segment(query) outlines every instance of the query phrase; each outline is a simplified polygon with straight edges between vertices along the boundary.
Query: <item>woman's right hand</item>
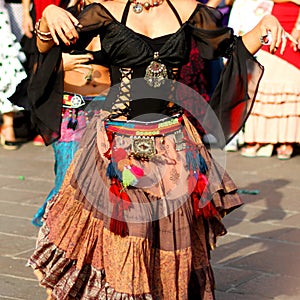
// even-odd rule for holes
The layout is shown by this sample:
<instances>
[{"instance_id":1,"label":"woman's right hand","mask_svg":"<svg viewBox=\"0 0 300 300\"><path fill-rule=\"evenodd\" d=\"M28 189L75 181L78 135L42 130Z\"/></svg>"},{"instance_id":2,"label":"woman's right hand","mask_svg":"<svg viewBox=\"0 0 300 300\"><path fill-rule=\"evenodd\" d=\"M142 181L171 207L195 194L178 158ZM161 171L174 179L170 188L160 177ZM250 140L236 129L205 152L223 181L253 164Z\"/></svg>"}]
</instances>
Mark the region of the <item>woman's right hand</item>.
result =
<instances>
[{"instance_id":1,"label":"woman's right hand","mask_svg":"<svg viewBox=\"0 0 300 300\"><path fill-rule=\"evenodd\" d=\"M25 36L29 38L32 38L33 36L32 31L33 33L33 22L31 17L29 13L30 12L24 12L22 18L22 28Z\"/></svg>"},{"instance_id":2,"label":"woman's right hand","mask_svg":"<svg viewBox=\"0 0 300 300\"><path fill-rule=\"evenodd\" d=\"M78 20L70 13L64 9L52 4L44 9L40 25L40 30L45 32L50 31L52 37L55 44L59 45L59 41L58 36L68 47L71 43L75 43L78 38L78 34L76 28L79 24Z\"/></svg>"},{"instance_id":3,"label":"woman's right hand","mask_svg":"<svg viewBox=\"0 0 300 300\"><path fill-rule=\"evenodd\" d=\"M90 68L90 66L85 64L86 63L92 60L93 58L92 54L84 54L74 55L66 53L63 53L62 55L63 61L63 65L64 71L70 71L75 70L79 68Z\"/></svg>"}]
</instances>

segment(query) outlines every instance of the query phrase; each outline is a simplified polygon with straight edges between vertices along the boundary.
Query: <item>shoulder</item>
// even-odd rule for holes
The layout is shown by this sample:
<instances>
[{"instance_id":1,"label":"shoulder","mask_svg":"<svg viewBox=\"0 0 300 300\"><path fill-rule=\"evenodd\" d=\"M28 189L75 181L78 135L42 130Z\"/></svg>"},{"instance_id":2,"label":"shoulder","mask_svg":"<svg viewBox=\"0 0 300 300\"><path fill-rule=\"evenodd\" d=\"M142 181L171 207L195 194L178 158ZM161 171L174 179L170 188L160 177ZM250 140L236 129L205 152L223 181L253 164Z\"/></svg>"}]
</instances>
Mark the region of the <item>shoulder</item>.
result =
<instances>
[{"instance_id":1,"label":"shoulder","mask_svg":"<svg viewBox=\"0 0 300 300\"><path fill-rule=\"evenodd\" d=\"M207 7L199 2L200 1L194 0L184 0L186 1L178 0L170 0L170 1L173 5L179 14L184 23L186 21L187 21L196 10L197 8L198 7L200 6Z\"/></svg>"},{"instance_id":2,"label":"shoulder","mask_svg":"<svg viewBox=\"0 0 300 300\"><path fill-rule=\"evenodd\" d=\"M105 9L117 20L121 20L123 12L125 8L127 1L128 0L92 0L94 4L95 3L98 3Z\"/></svg>"}]
</instances>

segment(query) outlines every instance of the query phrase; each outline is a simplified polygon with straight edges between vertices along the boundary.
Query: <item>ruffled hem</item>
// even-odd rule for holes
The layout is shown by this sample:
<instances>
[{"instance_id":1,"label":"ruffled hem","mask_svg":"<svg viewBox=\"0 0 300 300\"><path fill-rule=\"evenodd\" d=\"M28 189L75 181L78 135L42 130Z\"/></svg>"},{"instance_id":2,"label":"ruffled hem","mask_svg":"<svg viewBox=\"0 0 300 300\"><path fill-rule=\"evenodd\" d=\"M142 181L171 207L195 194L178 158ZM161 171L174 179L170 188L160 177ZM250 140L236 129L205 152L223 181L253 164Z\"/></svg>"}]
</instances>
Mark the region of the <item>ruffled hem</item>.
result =
<instances>
[{"instance_id":1,"label":"ruffled hem","mask_svg":"<svg viewBox=\"0 0 300 300\"><path fill-rule=\"evenodd\" d=\"M108 201L110 180L106 175L108 163L101 155L99 147L105 144L100 128L102 123L94 119L90 124L89 133L83 136L80 147L65 177L61 190L48 204L43 227L41 228L36 249L29 262L33 269L38 270L42 273L41 285L52 290L52 299L195 299L214 299L214 281L210 263L210 250L215 248L217 237L226 234L226 229L220 220L224 215L243 203L236 192L237 188L224 170L214 162L211 156L202 143L193 126L186 119L185 126L191 139L198 145L199 152L207 166L206 175L209 180L208 188L202 190L206 201L200 201L201 205L195 207L194 198L202 198L194 190L191 195L183 193L169 202L142 189L134 187L126 189L131 202L131 208L124 214L128 231L128 235L120 236L111 230L112 216L112 204ZM169 213L154 217L161 210ZM140 217L137 221L129 216Z\"/></svg>"}]
</instances>

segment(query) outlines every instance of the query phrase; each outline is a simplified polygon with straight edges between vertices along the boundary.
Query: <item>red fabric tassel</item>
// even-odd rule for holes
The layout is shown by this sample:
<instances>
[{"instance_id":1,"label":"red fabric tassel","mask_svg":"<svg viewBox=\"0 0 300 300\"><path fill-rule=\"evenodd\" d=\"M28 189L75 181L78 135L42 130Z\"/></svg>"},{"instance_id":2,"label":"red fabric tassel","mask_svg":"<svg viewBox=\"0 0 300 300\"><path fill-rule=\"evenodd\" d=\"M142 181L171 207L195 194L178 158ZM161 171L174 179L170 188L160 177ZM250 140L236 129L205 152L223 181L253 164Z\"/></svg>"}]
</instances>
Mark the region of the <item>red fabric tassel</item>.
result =
<instances>
[{"instance_id":1,"label":"red fabric tassel","mask_svg":"<svg viewBox=\"0 0 300 300\"><path fill-rule=\"evenodd\" d=\"M114 233L123 237L127 236L129 234L128 230L128 226L124 219L124 210L128 210L131 206L131 201L129 197L118 180L114 178L111 180L110 193L110 200L113 204L113 210L110 223L110 231Z\"/></svg>"},{"instance_id":2,"label":"red fabric tassel","mask_svg":"<svg viewBox=\"0 0 300 300\"><path fill-rule=\"evenodd\" d=\"M202 216L207 219L216 216L218 213L214 205L211 201L207 201L207 202L203 207L200 201L201 197L202 197L206 187L208 185L208 181L205 175L203 175L200 172L196 185L194 181L194 189L191 195L193 206L194 213L196 217ZM189 188L192 188L192 183L189 182Z\"/></svg>"},{"instance_id":3,"label":"red fabric tassel","mask_svg":"<svg viewBox=\"0 0 300 300\"><path fill-rule=\"evenodd\" d=\"M110 222L110 231L117 235L119 235L122 237L128 236L129 232L127 223L124 220L123 204L121 203L117 203L119 204L115 204L113 210Z\"/></svg>"},{"instance_id":4,"label":"red fabric tassel","mask_svg":"<svg viewBox=\"0 0 300 300\"><path fill-rule=\"evenodd\" d=\"M194 192L197 182L195 176L192 174L189 179L188 182L188 193L191 194Z\"/></svg>"},{"instance_id":5,"label":"red fabric tassel","mask_svg":"<svg viewBox=\"0 0 300 300\"><path fill-rule=\"evenodd\" d=\"M197 184L195 189L197 193L201 195L205 189L208 184L208 181L205 175L200 173L199 172L198 177Z\"/></svg>"},{"instance_id":6,"label":"red fabric tassel","mask_svg":"<svg viewBox=\"0 0 300 300\"><path fill-rule=\"evenodd\" d=\"M200 208L200 216L201 214L204 218L208 219L213 217L217 215L218 213L214 205L210 200L204 207Z\"/></svg>"},{"instance_id":7,"label":"red fabric tassel","mask_svg":"<svg viewBox=\"0 0 300 300\"><path fill-rule=\"evenodd\" d=\"M125 191L121 191L120 196L120 197L122 200L123 208L124 210L128 210L131 206L131 201L128 195Z\"/></svg>"},{"instance_id":8,"label":"red fabric tassel","mask_svg":"<svg viewBox=\"0 0 300 300\"><path fill-rule=\"evenodd\" d=\"M110 147L109 148L103 155L108 159L111 159L111 152L113 140L113 136L114 137L112 132L108 131L106 131L107 136Z\"/></svg>"},{"instance_id":9,"label":"red fabric tassel","mask_svg":"<svg viewBox=\"0 0 300 300\"><path fill-rule=\"evenodd\" d=\"M116 150L115 148L112 154L112 156L115 162L118 163L119 161L127 158L127 152L122 148L117 148Z\"/></svg>"},{"instance_id":10,"label":"red fabric tassel","mask_svg":"<svg viewBox=\"0 0 300 300\"><path fill-rule=\"evenodd\" d=\"M136 166L132 165L130 170L131 170L133 174L137 177L141 177L144 176L144 172L143 169L140 168Z\"/></svg>"}]
</instances>

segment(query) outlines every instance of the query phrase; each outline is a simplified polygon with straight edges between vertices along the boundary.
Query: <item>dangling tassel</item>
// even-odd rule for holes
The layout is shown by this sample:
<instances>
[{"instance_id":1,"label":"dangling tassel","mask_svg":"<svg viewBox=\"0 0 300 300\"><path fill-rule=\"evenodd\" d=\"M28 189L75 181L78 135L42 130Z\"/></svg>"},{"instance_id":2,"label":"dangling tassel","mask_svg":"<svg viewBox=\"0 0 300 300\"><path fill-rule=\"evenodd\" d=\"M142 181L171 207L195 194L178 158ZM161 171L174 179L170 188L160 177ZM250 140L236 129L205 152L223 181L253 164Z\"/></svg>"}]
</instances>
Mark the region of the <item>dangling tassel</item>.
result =
<instances>
[{"instance_id":1,"label":"dangling tassel","mask_svg":"<svg viewBox=\"0 0 300 300\"><path fill-rule=\"evenodd\" d=\"M196 158L193 154L192 151L189 150L190 147L187 147L186 150L186 158L187 168L191 171L196 172L197 170L197 165Z\"/></svg>"},{"instance_id":2,"label":"dangling tassel","mask_svg":"<svg viewBox=\"0 0 300 300\"><path fill-rule=\"evenodd\" d=\"M199 152L197 155L198 168L199 166L200 171L202 174L206 174L206 173L208 169L207 165L204 159Z\"/></svg>"},{"instance_id":3,"label":"dangling tassel","mask_svg":"<svg viewBox=\"0 0 300 300\"><path fill-rule=\"evenodd\" d=\"M208 219L214 217L218 214L218 212L215 207L212 201L209 201L205 206L199 209L199 215L201 215L205 218Z\"/></svg>"},{"instance_id":4,"label":"dangling tassel","mask_svg":"<svg viewBox=\"0 0 300 300\"><path fill-rule=\"evenodd\" d=\"M106 177L107 175L110 179L114 178L118 178L120 180L122 176L121 172L119 171L115 162L113 161L111 161L108 165L106 172Z\"/></svg>"},{"instance_id":5,"label":"dangling tassel","mask_svg":"<svg viewBox=\"0 0 300 300\"><path fill-rule=\"evenodd\" d=\"M200 173L199 175L198 173L198 178L193 191L191 194L191 196L193 204L194 213L196 217L198 217L204 213L203 211L204 207L201 202L203 202L201 199L208 184L208 180L207 180L206 176Z\"/></svg>"},{"instance_id":6,"label":"dangling tassel","mask_svg":"<svg viewBox=\"0 0 300 300\"><path fill-rule=\"evenodd\" d=\"M205 175L200 173L198 177L197 184L196 183L195 193L196 191L199 195L203 195L201 194L203 193L205 189L208 184L208 181Z\"/></svg>"},{"instance_id":7,"label":"dangling tassel","mask_svg":"<svg viewBox=\"0 0 300 300\"><path fill-rule=\"evenodd\" d=\"M197 173L192 173L191 171L188 181L188 193L191 194L194 192L197 182Z\"/></svg>"},{"instance_id":8,"label":"dangling tassel","mask_svg":"<svg viewBox=\"0 0 300 300\"><path fill-rule=\"evenodd\" d=\"M127 156L128 156L126 151L122 148L114 148L113 150L112 157L117 163L122 160L127 158Z\"/></svg>"},{"instance_id":9,"label":"dangling tassel","mask_svg":"<svg viewBox=\"0 0 300 300\"><path fill-rule=\"evenodd\" d=\"M125 167L122 173L122 183L125 188L131 185L132 186L134 186L138 181L137 179L128 167Z\"/></svg>"},{"instance_id":10,"label":"dangling tassel","mask_svg":"<svg viewBox=\"0 0 300 300\"><path fill-rule=\"evenodd\" d=\"M68 129L72 129L75 130L78 124L78 122L77 118L78 112L76 108L75 112L73 116L73 111L74 110L70 109L68 121L67 127Z\"/></svg>"},{"instance_id":11,"label":"dangling tassel","mask_svg":"<svg viewBox=\"0 0 300 300\"><path fill-rule=\"evenodd\" d=\"M124 217L122 203L118 203L120 204L114 205L114 206L110 222L110 231L117 235L121 236L122 237L128 236L129 232L127 223L124 221Z\"/></svg>"},{"instance_id":12,"label":"dangling tassel","mask_svg":"<svg viewBox=\"0 0 300 300\"><path fill-rule=\"evenodd\" d=\"M109 145L109 149L102 155L108 159L111 159L111 155L112 145L114 137L114 134L112 132L108 131L106 131L106 134L108 139Z\"/></svg>"},{"instance_id":13,"label":"dangling tassel","mask_svg":"<svg viewBox=\"0 0 300 300\"><path fill-rule=\"evenodd\" d=\"M124 190L123 188L120 193L120 198L122 199L123 209L126 210L127 210L132 206L131 201L128 195Z\"/></svg>"},{"instance_id":14,"label":"dangling tassel","mask_svg":"<svg viewBox=\"0 0 300 300\"><path fill-rule=\"evenodd\" d=\"M119 235L123 237L127 236L129 233L128 226L124 219L124 210L128 210L131 206L131 202L129 197L120 183L116 178L111 179L110 194L110 200L113 204L113 210L110 223L110 231L117 235Z\"/></svg>"},{"instance_id":15,"label":"dangling tassel","mask_svg":"<svg viewBox=\"0 0 300 300\"><path fill-rule=\"evenodd\" d=\"M136 166L132 165L131 168L131 172L138 178L144 176L144 170Z\"/></svg>"}]
</instances>

